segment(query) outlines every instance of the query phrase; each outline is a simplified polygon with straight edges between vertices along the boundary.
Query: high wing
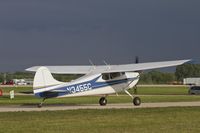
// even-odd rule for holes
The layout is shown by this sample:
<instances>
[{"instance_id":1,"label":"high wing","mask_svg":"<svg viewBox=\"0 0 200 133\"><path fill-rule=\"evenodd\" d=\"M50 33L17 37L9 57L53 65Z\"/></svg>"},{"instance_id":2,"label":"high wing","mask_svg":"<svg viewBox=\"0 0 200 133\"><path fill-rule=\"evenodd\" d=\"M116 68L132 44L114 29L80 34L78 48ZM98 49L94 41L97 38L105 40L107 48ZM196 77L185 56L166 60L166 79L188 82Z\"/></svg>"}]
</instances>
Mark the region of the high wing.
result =
<instances>
[{"instance_id":1,"label":"high wing","mask_svg":"<svg viewBox=\"0 0 200 133\"><path fill-rule=\"evenodd\" d=\"M94 68L93 66L44 66L48 68L51 73L60 74L86 74L92 71ZM27 71L36 72L38 68L42 67L40 66L34 66L25 70Z\"/></svg>"},{"instance_id":2,"label":"high wing","mask_svg":"<svg viewBox=\"0 0 200 133\"><path fill-rule=\"evenodd\" d=\"M104 73L121 72L129 72L145 70L160 68L175 66L183 64L190 61L191 60L177 60L173 61L169 61L155 62L143 63L133 64L115 65L109 65L91 66L44 66L47 67L50 71L51 73L60 74L80 74L97 73ZM42 66L36 66L26 69L26 71L30 71L34 72L37 71L38 68Z\"/></svg>"}]
</instances>

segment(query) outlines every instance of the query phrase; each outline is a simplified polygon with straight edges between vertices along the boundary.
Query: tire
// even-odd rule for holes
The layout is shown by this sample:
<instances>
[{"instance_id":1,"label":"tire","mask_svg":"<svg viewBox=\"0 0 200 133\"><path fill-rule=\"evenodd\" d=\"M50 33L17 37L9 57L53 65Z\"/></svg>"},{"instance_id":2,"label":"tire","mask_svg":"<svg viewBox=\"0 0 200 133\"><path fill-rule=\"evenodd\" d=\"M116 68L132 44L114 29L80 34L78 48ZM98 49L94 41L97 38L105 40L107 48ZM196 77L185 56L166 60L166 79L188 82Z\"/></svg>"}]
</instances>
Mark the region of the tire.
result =
<instances>
[{"instance_id":1,"label":"tire","mask_svg":"<svg viewBox=\"0 0 200 133\"><path fill-rule=\"evenodd\" d=\"M105 97L101 97L99 101L99 103L101 106L105 106L107 103L107 99Z\"/></svg>"},{"instance_id":2,"label":"tire","mask_svg":"<svg viewBox=\"0 0 200 133\"><path fill-rule=\"evenodd\" d=\"M141 103L141 99L139 97L135 97L133 100L133 104L136 106L139 106Z\"/></svg>"}]
</instances>

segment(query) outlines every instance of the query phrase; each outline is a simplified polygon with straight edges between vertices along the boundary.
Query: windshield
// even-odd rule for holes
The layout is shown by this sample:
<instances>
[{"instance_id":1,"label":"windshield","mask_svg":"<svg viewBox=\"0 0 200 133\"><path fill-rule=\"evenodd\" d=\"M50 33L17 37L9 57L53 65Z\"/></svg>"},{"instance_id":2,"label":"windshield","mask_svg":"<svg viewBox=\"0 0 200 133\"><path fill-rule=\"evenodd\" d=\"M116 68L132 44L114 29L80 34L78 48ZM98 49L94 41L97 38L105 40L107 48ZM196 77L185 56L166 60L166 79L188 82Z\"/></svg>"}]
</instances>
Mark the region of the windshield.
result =
<instances>
[{"instance_id":1,"label":"windshield","mask_svg":"<svg viewBox=\"0 0 200 133\"><path fill-rule=\"evenodd\" d=\"M110 73L102 74L102 79L107 80L114 79L121 76L125 74L124 72L117 72L115 73Z\"/></svg>"}]
</instances>

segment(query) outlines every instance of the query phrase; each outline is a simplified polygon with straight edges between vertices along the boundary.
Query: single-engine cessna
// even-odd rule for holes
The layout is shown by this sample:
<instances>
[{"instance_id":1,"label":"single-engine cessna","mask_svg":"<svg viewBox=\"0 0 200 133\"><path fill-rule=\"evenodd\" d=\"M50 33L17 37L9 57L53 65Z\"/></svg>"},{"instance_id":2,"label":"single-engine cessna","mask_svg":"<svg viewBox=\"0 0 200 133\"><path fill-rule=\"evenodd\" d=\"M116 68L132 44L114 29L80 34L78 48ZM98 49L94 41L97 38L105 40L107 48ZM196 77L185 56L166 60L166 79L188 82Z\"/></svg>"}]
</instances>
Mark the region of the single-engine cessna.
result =
<instances>
[{"instance_id":1,"label":"single-engine cessna","mask_svg":"<svg viewBox=\"0 0 200 133\"><path fill-rule=\"evenodd\" d=\"M128 89L134 87L138 83L140 76L140 71L152 69L159 68L174 66L180 65L191 60L177 60L175 61L168 61L158 62L142 63L134 64L116 65L84 66L36 66L26 69L28 71L36 72L33 83L33 91L36 97L43 98L43 101L37 107L41 107L45 99L52 98L72 97L98 95L102 96L99 101L99 104L103 106L107 104L107 100L106 97L110 94L117 93L123 91L129 95L132 99L135 106L141 105L141 101L139 97L135 97L128 92ZM70 82L61 82L54 79L51 73L60 74L84 74L84 76Z\"/></svg>"}]
</instances>

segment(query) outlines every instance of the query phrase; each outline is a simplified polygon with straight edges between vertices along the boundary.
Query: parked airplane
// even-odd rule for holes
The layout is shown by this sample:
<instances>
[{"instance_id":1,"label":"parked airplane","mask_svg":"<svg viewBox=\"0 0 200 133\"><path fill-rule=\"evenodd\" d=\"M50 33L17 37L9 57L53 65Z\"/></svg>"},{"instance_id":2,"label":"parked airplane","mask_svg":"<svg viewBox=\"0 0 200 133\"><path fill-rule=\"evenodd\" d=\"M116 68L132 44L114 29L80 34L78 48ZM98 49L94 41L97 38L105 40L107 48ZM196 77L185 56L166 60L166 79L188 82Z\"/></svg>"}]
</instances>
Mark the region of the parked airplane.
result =
<instances>
[{"instance_id":1,"label":"parked airplane","mask_svg":"<svg viewBox=\"0 0 200 133\"><path fill-rule=\"evenodd\" d=\"M36 72L34 79L33 86L33 90L34 94L38 97L43 98L43 101L37 107L41 107L45 99L52 98L57 97L55 98L68 97L83 96L96 95L100 95L102 96L99 101L99 105L106 105L107 101L106 97L110 94L117 93L123 91L129 95L133 99L133 103L136 107L142 103L139 97L135 97L128 92L128 89L134 87L138 83L140 75L139 71L144 70L174 66L180 65L191 60L177 60L175 61L154 62L148 63L129 64L121 65L112 65L90 66L34 66L25 70L30 71ZM64 83L59 81L55 80L51 74L51 73L62 74L84 74L84 76L73 81Z\"/></svg>"}]
</instances>

